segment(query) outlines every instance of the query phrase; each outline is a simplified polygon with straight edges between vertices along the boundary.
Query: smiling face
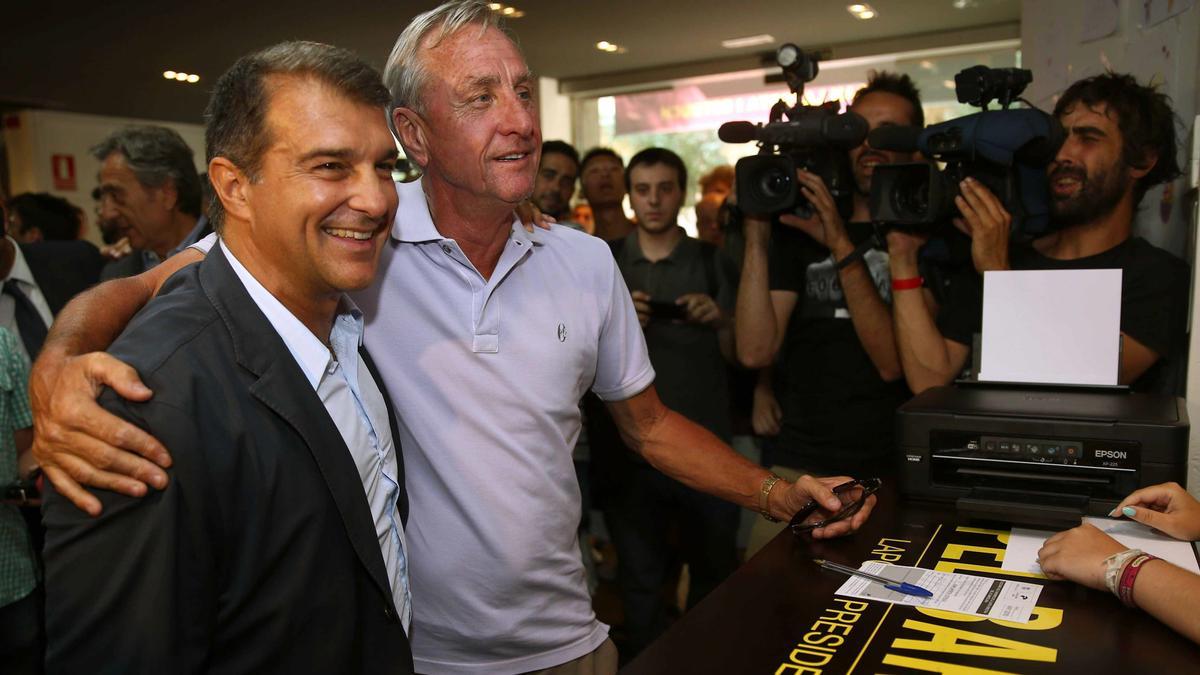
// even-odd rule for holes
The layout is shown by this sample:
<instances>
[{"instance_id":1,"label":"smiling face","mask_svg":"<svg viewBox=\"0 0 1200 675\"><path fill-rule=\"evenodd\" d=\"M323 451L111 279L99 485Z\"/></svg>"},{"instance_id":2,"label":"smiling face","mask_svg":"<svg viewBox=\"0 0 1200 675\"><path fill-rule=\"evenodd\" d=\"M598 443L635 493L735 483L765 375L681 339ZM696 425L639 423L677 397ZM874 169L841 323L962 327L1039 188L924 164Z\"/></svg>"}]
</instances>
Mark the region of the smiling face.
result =
<instances>
[{"instance_id":1,"label":"smiling face","mask_svg":"<svg viewBox=\"0 0 1200 675\"><path fill-rule=\"evenodd\" d=\"M866 119L870 130L886 126L910 126L914 124L915 114L911 102L898 95L882 91L874 91L862 97L849 109ZM849 152L857 190L860 195L869 195L874 166L880 164L906 162L914 161L914 153L878 150L870 147L864 138L864 142Z\"/></svg>"},{"instance_id":2,"label":"smiling face","mask_svg":"<svg viewBox=\"0 0 1200 675\"><path fill-rule=\"evenodd\" d=\"M258 179L245 187L248 222L244 231L229 233L252 248L260 269L251 271L267 275L270 280L260 279L269 290L305 301L366 287L373 280L380 252L398 201L390 172L397 154L383 108L356 102L315 78L295 75L273 75L267 81L270 92L265 128L270 142L263 154Z\"/></svg>"},{"instance_id":3,"label":"smiling face","mask_svg":"<svg viewBox=\"0 0 1200 675\"><path fill-rule=\"evenodd\" d=\"M396 109L397 123L414 160L424 169L427 180L437 183L433 189L448 191L453 198L469 205L513 207L532 194L541 145L538 111L534 96L534 78L513 42L498 29L488 28L481 33L478 26L468 25L432 47L424 47L420 54L429 75L422 92L423 114L404 108Z\"/></svg>"},{"instance_id":4,"label":"smiling face","mask_svg":"<svg viewBox=\"0 0 1200 675\"><path fill-rule=\"evenodd\" d=\"M630 203L636 215L638 228L655 235L675 226L684 195L679 183L679 177L675 168L659 163L654 164L637 164L630 169Z\"/></svg>"},{"instance_id":5,"label":"smiling face","mask_svg":"<svg viewBox=\"0 0 1200 675\"><path fill-rule=\"evenodd\" d=\"M1110 115L1107 106L1102 103L1093 108L1081 102L1064 111L1059 119L1067 134L1066 139L1053 162L1047 169L1051 190L1053 216L1060 225L1075 225L1089 223L1111 213L1126 196L1131 196L1136 177L1145 174L1127 165L1122 156L1123 137L1114 114Z\"/></svg>"},{"instance_id":6,"label":"smiling face","mask_svg":"<svg viewBox=\"0 0 1200 675\"><path fill-rule=\"evenodd\" d=\"M532 199L541 211L561 220L569 215L569 202L575 191L575 184L579 168L573 159L559 152L550 152L541 156L541 162Z\"/></svg>"}]
</instances>

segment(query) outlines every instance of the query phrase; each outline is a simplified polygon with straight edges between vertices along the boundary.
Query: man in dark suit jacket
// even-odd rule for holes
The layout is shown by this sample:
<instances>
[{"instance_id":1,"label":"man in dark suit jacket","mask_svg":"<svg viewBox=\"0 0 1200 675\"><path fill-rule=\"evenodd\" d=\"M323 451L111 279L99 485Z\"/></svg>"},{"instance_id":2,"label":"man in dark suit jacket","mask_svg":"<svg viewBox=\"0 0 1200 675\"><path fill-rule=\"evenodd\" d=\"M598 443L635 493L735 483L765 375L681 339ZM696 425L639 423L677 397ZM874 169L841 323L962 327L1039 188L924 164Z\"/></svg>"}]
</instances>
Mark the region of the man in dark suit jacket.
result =
<instances>
[{"instance_id":1,"label":"man in dark suit jacket","mask_svg":"<svg viewBox=\"0 0 1200 675\"><path fill-rule=\"evenodd\" d=\"M146 402L131 403L107 390L101 398L106 408L160 438L173 450L170 485L139 500L103 491L104 512L94 520L51 489L46 496L47 665L52 672L412 673L412 658L405 630L411 615L402 524L406 515L403 468L378 379L360 346L362 318L344 293L371 283L397 204L389 170L397 154L383 114L390 97L375 71L344 50L311 43L285 43L241 59L218 81L209 110L208 157L222 208L217 222L223 237L204 262L178 272L110 349L134 367L156 394ZM252 181L242 166L255 166ZM262 110L256 121L246 110Z\"/></svg>"},{"instance_id":2,"label":"man in dark suit jacket","mask_svg":"<svg viewBox=\"0 0 1200 675\"><path fill-rule=\"evenodd\" d=\"M44 241L18 245L51 311L55 315L76 295L97 283L106 261L94 245L85 241Z\"/></svg>"}]
</instances>

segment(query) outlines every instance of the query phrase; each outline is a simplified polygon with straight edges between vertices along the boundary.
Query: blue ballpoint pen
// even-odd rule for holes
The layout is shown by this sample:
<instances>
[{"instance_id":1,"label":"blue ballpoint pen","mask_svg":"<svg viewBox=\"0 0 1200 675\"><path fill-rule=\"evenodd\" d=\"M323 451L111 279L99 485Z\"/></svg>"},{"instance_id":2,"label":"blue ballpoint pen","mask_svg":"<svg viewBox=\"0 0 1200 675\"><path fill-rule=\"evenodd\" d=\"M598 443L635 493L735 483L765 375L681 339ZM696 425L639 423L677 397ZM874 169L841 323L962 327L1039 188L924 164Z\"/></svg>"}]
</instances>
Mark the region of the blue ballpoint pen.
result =
<instances>
[{"instance_id":1,"label":"blue ballpoint pen","mask_svg":"<svg viewBox=\"0 0 1200 675\"><path fill-rule=\"evenodd\" d=\"M905 594L920 597L933 597L933 593L927 589L905 582L900 582L836 563L820 559L813 560L823 568L842 573L865 578L875 581L883 585L886 589Z\"/></svg>"}]
</instances>

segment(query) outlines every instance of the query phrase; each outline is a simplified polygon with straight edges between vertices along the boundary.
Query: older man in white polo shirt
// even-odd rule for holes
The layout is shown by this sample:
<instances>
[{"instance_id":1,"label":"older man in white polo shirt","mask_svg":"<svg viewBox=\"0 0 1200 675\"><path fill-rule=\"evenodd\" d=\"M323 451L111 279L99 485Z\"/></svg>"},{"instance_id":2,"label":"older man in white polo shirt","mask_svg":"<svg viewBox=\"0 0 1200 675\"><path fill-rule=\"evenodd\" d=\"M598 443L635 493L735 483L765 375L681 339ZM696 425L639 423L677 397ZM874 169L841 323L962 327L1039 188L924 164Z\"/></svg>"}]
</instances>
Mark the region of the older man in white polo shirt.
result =
<instances>
[{"instance_id":1,"label":"older man in white polo shirt","mask_svg":"<svg viewBox=\"0 0 1200 675\"><path fill-rule=\"evenodd\" d=\"M399 208L376 286L355 299L368 317L365 338L397 410L412 514L407 527L413 606L412 644L418 672L513 673L555 668L557 672L615 672L617 655L591 608L575 538L580 504L570 453L581 426L576 402L589 387L608 403L625 438L653 465L683 482L774 517L788 518L813 497L832 510L841 504L827 487L841 480L806 477L790 485L740 457L708 432L662 406L655 392L645 343L625 285L604 242L563 227L526 233L512 212L532 191L541 141L534 95L536 79L486 3L455 1L417 17L396 42L385 77L394 98L393 123L409 158L425 171L421 181L398 186ZM109 420L93 421L79 382L106 382L123 394L142 397L131 375L98 354L64 360L63 354L81 353L115 329L92 316L86 324L68 322L43 366L43 452L53 478L86 509L94 505L73 480L135 494L164 478L156 466L116 446L163 463L166 452L156 441ZM80 306L106 301L109 317L130 304L103 286ZM817 536L835 536L859 527L871 504L852 520L817 531ZM90 437L73 448L66 438ZM80 467L82 459L109 471Z\"/></svg>"}]
</instances>

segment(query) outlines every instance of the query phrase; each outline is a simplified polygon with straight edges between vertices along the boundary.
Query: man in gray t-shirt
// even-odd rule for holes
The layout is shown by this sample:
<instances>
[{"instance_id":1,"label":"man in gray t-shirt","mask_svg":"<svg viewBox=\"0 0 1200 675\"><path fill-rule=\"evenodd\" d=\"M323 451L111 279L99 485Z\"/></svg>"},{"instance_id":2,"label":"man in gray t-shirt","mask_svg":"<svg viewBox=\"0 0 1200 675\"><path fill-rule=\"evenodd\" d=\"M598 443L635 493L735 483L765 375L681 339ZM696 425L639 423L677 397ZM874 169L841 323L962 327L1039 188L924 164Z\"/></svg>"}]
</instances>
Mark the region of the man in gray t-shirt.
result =
<instances>
[{"instance_id":1,"label":"man in gray t-shirt","mask_svg":"<svg viewBox=\"0 0 1200 675\"><path fill-rule=\"evenodd\" d=\"M617 264L634 301L656 377L656 389L666 405L729 443L731 430L726 364L732 356L731 318L735 292L727 266L719 264L719 251L714 245L689 237L676 221L686 193L687 170L679 155L662 148L649 148L633 156L626 170L626 185L637 220L637 230L612 244ZM735 568L739 513L734 505L667 479L633 453L618 449L609 462L615 474L604 513L617 551L620 584L630 656L636 654L665 629L668 615L662 587L668 580L671 561L681 557L689 569L688 607L692 607ZM682 547L671 546L670 530L678 530Z\"/></svg>"}]
</instances>

